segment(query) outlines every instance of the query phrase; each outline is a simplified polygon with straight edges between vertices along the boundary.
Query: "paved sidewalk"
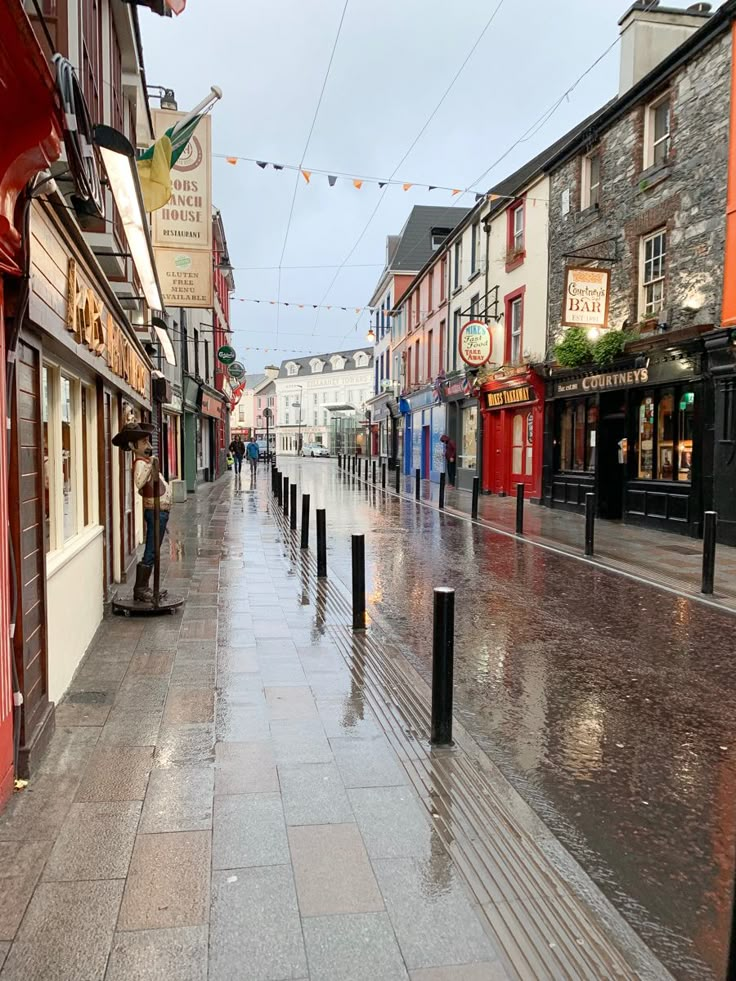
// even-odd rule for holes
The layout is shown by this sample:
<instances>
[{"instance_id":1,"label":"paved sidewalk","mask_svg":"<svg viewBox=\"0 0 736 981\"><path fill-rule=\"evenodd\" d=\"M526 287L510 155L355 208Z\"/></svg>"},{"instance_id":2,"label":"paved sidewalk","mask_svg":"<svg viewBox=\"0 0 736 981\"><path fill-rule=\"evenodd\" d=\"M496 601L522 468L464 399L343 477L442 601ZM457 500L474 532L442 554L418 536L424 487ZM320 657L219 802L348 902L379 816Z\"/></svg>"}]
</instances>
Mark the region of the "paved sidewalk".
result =
<instances>
[{"instance_id":1,"label":"paved sidewalk","mask_svg":"<svg viewBox=\"0 0 736 981\"><path fill-rule=\"evenodd\" d=\"M396 655L384 655L371 634L357 638L344 626L346 607L337 584L317 587L311 554L300 554L280 515L269 515L264 470L258 492L228 479L201 489L172 519L165 581L189 595L182 615L153 620L109 619L102 626L57 713L57 730L41 773L0 817L0 960L7 954L0 981L279 981L285 979L320 981L495 981L532 978L665 977L639 948L630 967L589 918L557 873L562 857L545 858L537 843L543 832L529 833L511 820L512 807L461 729L456 750L431 753L426 741L426 695Z\"/></svg>"},{"instance_id":2,"label":"paved sidewalk","mask_svg":"<svg viewBox=\"0 0 736 981\"><path fill-rule=\"evenodd\" d=\"M620 522L597 520L595 528L595 561L605 566L632 574L694 596L700 596L702 567L702 540ZM584 550L585 522L583 515L533 504L526 500L525 505L525 535L528 539L581 556ZM724 607L736 610L736 548L720 545L717 549L714 600ZM483 494L479 499L479 521L495 529L515 534L516 502L514 497L501 497ZM470 517L472 505L472 493L447 486L445 501L446 510ZM422 500L438 505L439 484L423 480L421 486ZM402 493L413 497L415 493L414 476L401 476ZM395 471L387 474L387 490L395 490ZM369 468L369 482L372 483L372 468Z\"/></svg>"}]
</instances>

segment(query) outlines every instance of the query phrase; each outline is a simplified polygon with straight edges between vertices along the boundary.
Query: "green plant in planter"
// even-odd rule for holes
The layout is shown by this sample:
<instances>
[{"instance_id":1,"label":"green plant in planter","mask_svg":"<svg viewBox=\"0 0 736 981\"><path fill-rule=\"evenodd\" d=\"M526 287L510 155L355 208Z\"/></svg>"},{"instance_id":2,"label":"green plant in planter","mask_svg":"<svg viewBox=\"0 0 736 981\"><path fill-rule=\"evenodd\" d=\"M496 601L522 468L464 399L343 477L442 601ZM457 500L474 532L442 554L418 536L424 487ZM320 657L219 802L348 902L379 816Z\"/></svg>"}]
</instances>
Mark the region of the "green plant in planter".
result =
<instances>
[{"instance_id":1,"label":"green plant in planter","mask_svg":"<svg viewBox=\"0 0 736 981\"><path fill-rule=\"evenodd\" d=\"M593 345L588 336L586 328L572 327L566 329L562 340L554 348L554 357L561 366L568 368L574 368L593 361Z\"/></svg>"},{"instance_id":2,"label":"green plant in planter","mask_svg":"<svg viewBox=\"0 0 736 981\"><path fill-rule=\"evenodd\" d=\"M636 331L609 330L596 341L593 347L593 359L598 366L608 366L624 353L625 345L637 336Z\"/></svg>"}]
</instances>

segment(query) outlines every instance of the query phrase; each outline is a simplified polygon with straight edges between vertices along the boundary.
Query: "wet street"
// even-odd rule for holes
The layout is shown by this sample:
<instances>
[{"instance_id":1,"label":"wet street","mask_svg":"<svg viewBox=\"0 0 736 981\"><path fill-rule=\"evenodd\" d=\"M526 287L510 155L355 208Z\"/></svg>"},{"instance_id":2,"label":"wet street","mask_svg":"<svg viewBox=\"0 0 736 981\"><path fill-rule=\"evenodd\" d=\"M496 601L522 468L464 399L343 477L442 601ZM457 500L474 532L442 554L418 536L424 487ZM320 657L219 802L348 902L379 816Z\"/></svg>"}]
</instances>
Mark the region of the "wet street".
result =
<instances>
[{"instance_id":1,"label":"wet street","mask_svg":"<svg viewBox=\"0 0 736 981\"><path fill-rule=\"evenodd\" d=\"M425 679L430 679L432 587L444 584L456 588L455 713L486 753L673 974L682 979L722 978L729 923L734 860L736 764L736 685L733 672L734 618L700 603L578 562L381 492L338 472L335 459L299 461L283 457L278 465L318 507L327 508L329 573L350 585L350 533L366 533L368 610Z\"/></svg>"}]
</instances>

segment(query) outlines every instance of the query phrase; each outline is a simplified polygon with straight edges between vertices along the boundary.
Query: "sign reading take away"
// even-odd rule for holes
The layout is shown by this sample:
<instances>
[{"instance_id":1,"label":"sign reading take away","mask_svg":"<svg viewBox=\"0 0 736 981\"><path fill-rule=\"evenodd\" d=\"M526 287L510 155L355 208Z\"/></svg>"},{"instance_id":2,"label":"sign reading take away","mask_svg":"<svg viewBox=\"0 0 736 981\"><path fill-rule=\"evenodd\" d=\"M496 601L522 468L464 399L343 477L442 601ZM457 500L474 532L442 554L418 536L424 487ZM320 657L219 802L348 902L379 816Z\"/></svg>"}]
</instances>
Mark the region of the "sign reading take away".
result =
<instances>
[{"instance_id":1,"label":"sign reading take away","mask_svg":"<svg viewBox=\"0 0 736 981\"><path fill-rule=\"evenodd\" d=\"M211 118L206 113L200 121L184 151L171 172L172 196L164 207L152 213L152 239L164 303L168 306L207 308L213 305L211 127ZM184 118L186 114L165 110L153 110L154 136L159 137L174 124Z\"/></svg>"},{"instance_id":2,"label":"sign reading take away","mask_svg":"<svg viewBox=\"0 0 736 981\"><path fill-rule=\"evenodd\" d=\"M602 269L567 267L565 271L565 286L562 317L562 326L573 326L603 328L608 327L610 284L610 271Z\"/></svg>"},{"instance_id":3,"label":"sign reading take away","mask_svg":"<svg viewBox=\"0 0 736 981\"><path fill-rule=\"evenodd\" d=\"M492 337L490 329L486 323L479 321L470 321L461 330L458 344L460 357L468 365L472 367L479 367L486 364L490 360L492 352Z\"/></svg>"}]
</instances>

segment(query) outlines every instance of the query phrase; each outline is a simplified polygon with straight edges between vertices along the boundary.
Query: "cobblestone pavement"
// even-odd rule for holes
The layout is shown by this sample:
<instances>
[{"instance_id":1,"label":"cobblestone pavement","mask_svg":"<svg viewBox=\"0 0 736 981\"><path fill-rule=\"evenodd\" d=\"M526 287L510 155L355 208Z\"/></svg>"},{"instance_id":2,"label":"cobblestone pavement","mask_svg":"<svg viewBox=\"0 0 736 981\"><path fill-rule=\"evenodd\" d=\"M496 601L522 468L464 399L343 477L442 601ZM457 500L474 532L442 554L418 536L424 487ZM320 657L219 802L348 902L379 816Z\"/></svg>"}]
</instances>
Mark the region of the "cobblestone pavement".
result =
<instances>
[{"instance_id":1,"label":"cobblestone pavement","mask_svg":"<svg viewBox=\"0 0 736 981\"><path fill-rule=\"evenodd\" d=\"M604 934L558 871L569 861L546 836L460 726L455 749L432 752L426 741L426 687L395 652L388 656L372 630L356 637L344 626L346 605L337 586L317 587L311 554L298 552L280 514L269 515L264 486L256 491L229 479L205 487L171 518L165 573L166 586L188 595L183 614L156 619L106 619L57 711L57 730L41 771L0 817L0 953L2 981L279 981L283 979L322 981L499 981L506 978L664 978L666 974L593 890L586 895L607 928Z\"/></svg>"}]
</instances>

